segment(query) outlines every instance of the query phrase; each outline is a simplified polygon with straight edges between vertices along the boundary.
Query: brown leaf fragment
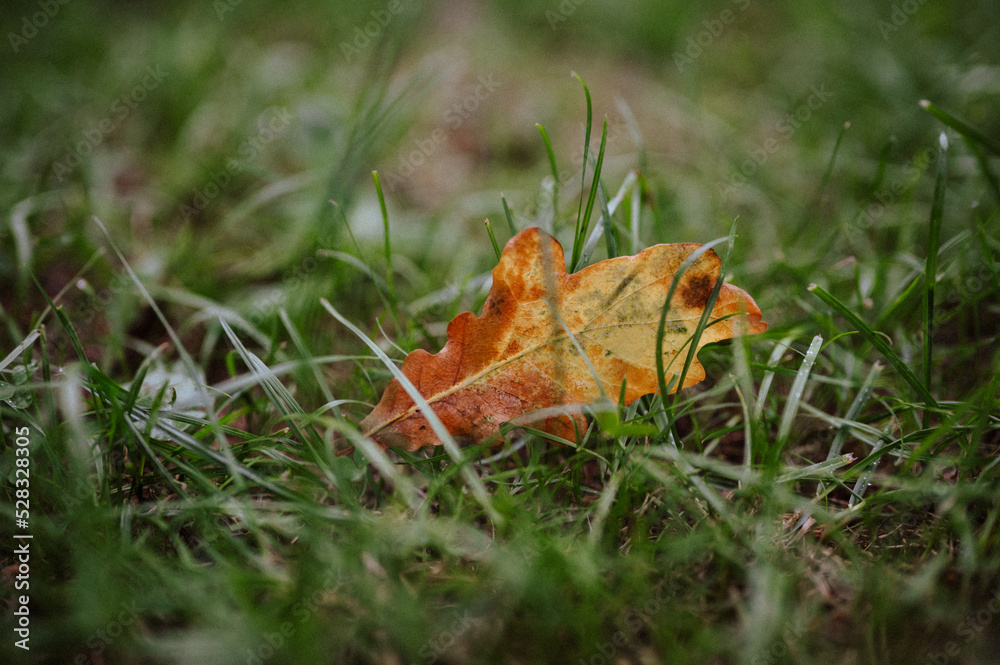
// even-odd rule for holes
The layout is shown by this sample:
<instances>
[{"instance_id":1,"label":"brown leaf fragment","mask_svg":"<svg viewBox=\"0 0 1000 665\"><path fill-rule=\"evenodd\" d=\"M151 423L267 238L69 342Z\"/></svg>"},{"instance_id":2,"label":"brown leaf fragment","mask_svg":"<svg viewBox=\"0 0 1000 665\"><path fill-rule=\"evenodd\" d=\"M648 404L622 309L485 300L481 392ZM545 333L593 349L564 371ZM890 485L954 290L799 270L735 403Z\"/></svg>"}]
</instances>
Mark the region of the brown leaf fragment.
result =
<instances>
[{"instance_id":1,"label":"brown leaf fragment","mask_svg":"<svg viewBox=\"0 0 1000 665\"><path fill-rule=\"evenodd\" d=\"M407 355L401 370L420 392L452 435L476 444L498 435L500 424L543 408L591 403L601 395L598 381L606 394L617 398L624 379L627 403L658 390L655 353L658 323L674 273L699 244L660 244L634 255L601 261L572 274L566 273L562 247L556 240L536 227L519 232L507 244L493 274L493 284L480 317L466 311L453 319L447 329L447 343L437 355L419 349ZM667 315L663 351L667 382L682 370L688 340L694 330L719 275L721 260L711 249L698 258L682 275ZM426 419L397 380L392 379L375 409L360 424L362 432L384 447L397 446L409 451L440 443ZM724 283L709 322L732 314L746 312L709 326L703 332L697 347L736 336L743 320L747 333L762 333L767 327L754 300L740 288ZM550 416L529 425L565 439L576 440L583 427L582 415ZM681 388L696 384L705 377L703 366L695 359ZM593 374L572 340L580 345L594 369Z\"/></svg>"}]
</instances>

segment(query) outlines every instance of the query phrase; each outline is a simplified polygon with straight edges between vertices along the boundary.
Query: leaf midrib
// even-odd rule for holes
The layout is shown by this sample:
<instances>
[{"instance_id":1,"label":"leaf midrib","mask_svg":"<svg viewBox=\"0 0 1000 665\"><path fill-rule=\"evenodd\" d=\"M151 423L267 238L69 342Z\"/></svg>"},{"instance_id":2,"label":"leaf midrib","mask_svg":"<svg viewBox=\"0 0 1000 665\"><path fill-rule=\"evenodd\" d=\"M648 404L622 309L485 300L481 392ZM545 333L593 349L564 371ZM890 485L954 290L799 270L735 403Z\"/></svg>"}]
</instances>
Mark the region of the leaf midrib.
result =
<instances>
[{"instance_id":1,"label":"leaf midrib","mask_svg":"<svg viewBox=\"0 0 1000 665\"><path fill-rule=\"evenodd\" d=\"M557 336L552 336L538 344L524 349L518 353L500 362L491 364L485 369L455 384L446 390L431 396L424 396L425 401L431 405L440 402L449 396L476 383L484 377L548 345L570 338L570 334L562 334ZM662 277L638 286L633 290L626 293L595 315L577 331L570 331L575 336L594 330L599 330L603 328L618 328L633 325L649 325L660 321L647 321L609 324L592 328L588 327L591 323L616 307L623 301L633 296L639 292L667 278ZM378 432L395 423L405 419L416 413L420 407L415 403L408 408L369 432L369 436ZM669 319L673 321L688 321L699 317L687 317L683 318Z\"/></svg>"}]
</instances>

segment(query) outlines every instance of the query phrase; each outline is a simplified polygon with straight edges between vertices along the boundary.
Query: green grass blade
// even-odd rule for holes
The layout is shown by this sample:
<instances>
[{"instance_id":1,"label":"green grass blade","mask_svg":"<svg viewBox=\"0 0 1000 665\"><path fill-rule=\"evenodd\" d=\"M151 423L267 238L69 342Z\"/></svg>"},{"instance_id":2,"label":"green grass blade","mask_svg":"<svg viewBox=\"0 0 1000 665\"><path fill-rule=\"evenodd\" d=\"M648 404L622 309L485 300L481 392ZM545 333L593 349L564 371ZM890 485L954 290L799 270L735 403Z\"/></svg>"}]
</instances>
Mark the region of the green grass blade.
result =
<instances>
[{"instance_id":1,"label":"green grass blade","mask_svg":"<svg viewBox=\"0 0 1000 665\"><path fill-rule=\"evenodd\" d=\"M844 416L844 421L854 421L858 419L871 394L875 383L883 368L880 363L874 363L861 387ZM828 453L827 459L831 459L840 455L844 443L852 428L846 424L840 426Z\"/></svg>"},{"instance_id":2,"label":"green grass blade","mask_svg":"<svg viewBox=\"0 0 1000 665\"><path fill-rule=\"evenodd\" d=\"M31 346L34 342L41 334L40 330L36 328L29 333L9 354L0 361L0 371L1 371L24 351Z\"/></svg>"},{"instance_id":3,"label":"green grass blade","mask_svg":"<svg viewBox=\"0 0 1000 665\"><path fill-rule=\"evenodd\" d=\"M601 209L607 254L608 258L614 258L619 256L619 252L616 235L611 213L609 208L607 195L602 184L598 190L599 201Z\"/></svg>"},{"instance_id":4,"label":"green grass blade","mask_svg":"<svg viewBox=\"0 0 1000 665\"><path fill-rule=\"evenodd\" d=\"M573 259L569 272L575 272L580 263L580 259L586 243L588 229L598 192L600 188L600 180L606 147L607 135L607 118L604 119L601 142L591 182L591 187L582 219L578 225L578 232L575 239L573 251ZM586 163L584 163L584 173L586 170Z\"/></svg>"},{"instance_id":5,"label":"green grass blade","mask_svg":"<svg viewBox=\"0 0 1000 665\"><path fill-rule=\"evenodd\" d=\"M244 481L248 481L277 495L289 499L294 499L298 496L293 492L282 486L269 481L251 469L237 462L230 463L227 457L206 445L201 441L184 431L174 427L161 418L155 425L169 436L175 442L206 460L213 462L228 471L232 480L236 480L235 476Z\"/></svg>"},{"instance_id":6,"label":"green grass blade","mask_svg":"<svg viewBox=\"0 0 1000 665\"><path fill-rule=\"evenodd\" d=\"M708 323L724 282L731 254L735 243L736 221L734 221L729 234L726 239L727 243L726 251L722 257L719 273L714 286L705 304L697 325L692 335L686 358L681 372L678 378L678 386L684 386L684 382L691 366L696 358L698 351L698 343ZM658 336L657 347L658 352L662 350L662 340ZM672 296L676 282L671 285L668 295ZM658 353L659 359L663 353Z\"/></svg>"},{"instance_id":7,"label":"green grass blade","mask_svg":"<svg viewBox=\"0 0 1000 665\"><path fill-rule=\"evenodd\" d=\"M259 384L276 410L280 413L301 443L311 448L315 457L323 446L322 438L310 424L304 431L300 426L298 421L305 413L294 397L266 364L255 354L249 351L228 324L220 318L220 323L226 335L249 370L258 380Z\"/></svg>"},{"instance_id":8,"label":"green grass blade","mask_svg":"<svg viewBox=\"0 0 1000 665\"><path fill-rule=\"evenodd\" d=\"M381 474L391 482L411 510L415 510L421 506L422 502L416 489L406 475L399 470L379 447L371 440L363 436L354 427L340 427L340 431L351 444L364 455Z\"/></svg>"},{"instance_id":9,"label":"green grass blade","mask_svg":"<svg viewBox=\"0 0 1000 665\"><path fill-rule=\"evenodd\" d=\"M549 161L550 169L553 178L552 209L553 219L555 219L558 210L559 176L555 153L548 135L542 124L536 124L544 143ZM504 204L506 210L506 201ZM513 233L513 222L512 226Z\"/></svg>"},{"instance_id":10,"label":"green grass blade","mask_svg":"<svg viewBox=\"0 0 1000 665\"><path fill-rule=\"evenodd\" d=\"M682 276L691 265L714 246L726 241L729 237L721 237L703 245L694 252L680 265L671 282L659 319L656 338L656 366L661 400L663 407L663 413L669 414L671 410L669 399L670 389L673 385L673 379L669 387L666 381L663 359L663 342L666 331L665 327L666 319L674 294ZM706 304L706 310L710 312L710 308ZM675 381L680 377L674 377Z\"/></svg>"},{"instance_id":11,"label":"green grass blade","mask_svg":"<svg viewBox=\"0 0 1000 665\"><path fill-rule=\"evenodd\" d=\"M53 312L70 341L71 346L84 367L89 367L90 363L82 344L74 327L70 321L62 306L57 306L34 276L32 275L33 280L48 305L49 311ZM5 358L5 363L9 360Z\"/></svg>"},{"instance_id":12,"label":"green grass blade","mask_svg":"<svg viewBox=\"0 0 1000 665\"><path fill-rule=\"evenodd\" d=\"M726 520L730 520L730 513L720 496L705 480L700 474L699 470L692 464L688 457L676 444L672 436L667 444L650 448L651 454L673 461L676 465L678 470L691 485L701 496L714 512ZM653 478L662 484L669 484L669 476L649 458L643 458L639 463Z\"/></svg>"},{"instance_id":13,"label":"green grass blade","mask_svg":"<svg viewBox=\"0 0 1000 665\"><path fill-rule=\"evenodd\" d=\"M940 146L937 163L934 192L930 217L926 262L924 273L922 357L923 363L923 384L930 389L932 377L932 353L934 313L934 297L937 278L937 270L945 191L947 179L947 153L948 143L945 134L941 133L939 138ZM925 427L928 414L925 413Z\"/></svg>"},{"instance_id":14,"label":"green grass blade","mask_svg":"<svg viewBox=\"0 0 1000 665\"><path fill-rule=\"evenodd\" d=\"M811 284L808 289L842 316L864 336L867 341L879 351L902 378L906 381L929 408L938 409L939 405L927 388L899 356L888 345L882 335L874 330L837 298L816 284Z\"/></svg>"},{"instance_id":15,"label":"green grass blade","mask_svg":"<svg viewBox=\"0 0 1000 665\"><path fill-rule=\"evenodd\" d=\"M992 255L990 247L991 242L986 225L990 221L998 216L996 211L992 218L985 223L981 220L977 220L976 227L976 237L979 243L981 254L984 258ZM1000 293L1000 269L995 261L984 261L983 264L988 274L994 290Z\"/></svg>"},{"instance_id":16,"label":"green grass blade","mask_svg":"<svg viewBox=\"0 0 1000 665\"><path fill-rule=\"evenodd\" d=\"M501 257L501 250L499 246L494 232L490 223L488 219L484 223L491 241L492 246L496 256L498 262Z\"/></svg>"},{"instance_id":17,"label":"green grass blade","mask_svg":"<svg viewBox=\"0 0 1000 665\"><path fill-rule=\"evenodd\" d=\"M513 217L513 214L505 197L502 193L501 195L501 199L506 220L508 224L511 237L517 234L518 230Z\"/></svg>"},{"instance_id":18,"label":"green grass blade","mask_svg":"<svg viewBox=\"0 0 1000 665\"><path fill-rule=\"evenodd\" d=\"M322 297L321 304L330 314L365 343L389 370L421 411L434 432L454 462L461 466L463 476L474 495L492 520L499 525L503 523L502 517L493 506L488 493L480 478L476 474L474 469L465 462L460 449L437 415L420 392L376 343L362 331L337 311L326 299Z\"/></svg>"},{"instance_id":19,"label":"green grass blade","mask_svg":"<svg viewBox=\"0 0 1000 665\"><path fill-rule=\"evenodd\" d=\"M980 130L935 105L927 100L920 100L919 105L943 123L969 139L976 142L995 155L1000 157L1000 144Z\"/></svg>"},{"instance_id":20,"label":"green grass blade","mask_svg":"<svg viewBox=\"0 0 1000 665\"><path fill-rule=\"evenodd\" d=\"M384 246L384 250L386 265L386 285L389 298L391 302L395 303L397 299L394 287L394 279L392 263L391 237L390 233L388 212L379 176L377 171L373 171L372 176L374 181L383 222Z\"/></svg>"},{"instance_id":21,"label":"green grass blade","mask_svg":"<svg viewBox=\"0 0 1000 665\"><path fill-rule=\"evenodd\" d=\"M847 453L824 461L788 471L779 476L775 480L776 483L782 483L793 482L806 479L814 479L817 477L832 477L834 471L853 463L855 460L853 454Z\"/></svg>"},{"instance_id":22,"label":"green grass blade","mask_svg":"<svg viewBox=\"0 0 1000 665\"><path fill-rule=\"evenodd\" d=\"M644 181L637 176L635 171L631 171L629 175L633 178L634 184L631 190L630 221L630 233L632 245L632 254L640 252L640 225L642 206L643 183Z\"/></svg>"},{"instance_id":23,"label":"green grass blade","mask_svg":"<svg viewBox=\"0 0 1000 665\"><path fill-rule=\"evenodd\" d=\"M880 456L864 465L863 470L857 480L851 492L848 504L849 509L853 507L862 500L870 484L882 456ZM872 455L878 454L885 444L884 440L880 439L872 451Z\"/></svg>"},{"instance_id":24,"label":"green grass blade","mask_svg":"<svg viewBox=\"0 0 1000 665\"><path fill-rule=\"evenodd\" d=\"M1000 204L1000 179L994 171L988 157L980 144L967 137L963 136L963 140L969 148L978 163L980 168L994 198L995 203Z\"/></svg>"},{"instance_id":25,"label":"green grass blade","mask_svg":"<svg viewBox=\"0 0 1000 665\"><path fill-rule=\"evenodd\" d=\"M833 171L840 148L844 137L851 124L848 120L842 125L841 129L836 138L834 146L823 175L812 201L804 210L804 214L794 235L798 235L806 231L810 223L814 222L813 212L820 203L823 193L826 189Z\"/></svg>"},{"instance_id":26,"label":"green grass blade","mask_svg":"<svg viewBox=\"0 0 1000 665\"><path fill-rule=\"evenodd\" d=\"M776 450L778 454L786 443L791 432L792 425L797 414L802 397L816 359L822 347L823 339L822 335L816 335L811 342L796 375L789 393L778 429Z\"/></svg>"},{"instance_id":27,"label":"green grass blade","mask_svg":"<svg viewBox=\"0 0 1000 665\"><path fill-rule=\"evenodd\" d=\"M899 294L896 298L885 310L879 317L876 322L876 327L881 328L890 321L894 320L895 315L897 310L904 305L920 283L920 272L915 272L912 278L904 289Z\"/></svg>"},{"instance_id":28,"label":"green grass blade","mask_svg":"<svg viewBox=\"0 0 1000 665\"><path fill-rule=\"evenodd\" d=\"M604 403L611 403L603 387L603 383L590 358L584 350L577 337L566 324L557 309L554 303L546 298L542 299L548 307L550 312L556 321L558 325L570 340L579 356L586 364L600 396L599 400Z\"/></svg>"},{"instance_id":29,"label":"green grass blade","mask_svg":"<svg viewBox=\"0 0 1000 665\"><path fill-rule=\"evenodd\" d=\"M897 140L894 136L890 136L880 151L878 163L875 177L871 185L871 192L873 193L878 191L884 181L885 175L890 157L896 147Z\"/></svg>"},{"instance_id":30,"label":"green grass blade","mask_svg":"<svg viewBox=\"0 0 1000 665\"><path fill-rule=\"evenodd\" d=\"M615 502L621 482L627 471L626 467L621 467L614 472L605 484L598 500L591 514L590 529L588 536L589 543L594 546L600 542L604 527L612 506Z\"/></svg>"},{"instance_id":31,"label":"green grass blade","mask_svg":"<svg viewBox=\"0 0 1000 665\"><path fill-rule=\"evenodd\" d=\"M765 373L761 381L753 416L755 421L759 422L762 418L764 409L773 379L776 373L774 369L780 361L785 352L789 350L791 342L795 339L795 335L790 335L777 342L771 354L767 363L768 370Z\"/></svg>"},{"instance_id":32,"label":"green grass blade","mask_svg":"<svg viewBox=\"0 0 1000 665\"><path fill-rule=\"evenodd\" d=\"M308 366L325 399L329 403L335 400L327 381L319 368L319 363L303 339L299 331L284 308L279 308L279 317L290 339L301 357ZM341 417L339 409L334 409L335 416ZM273 374L274 368L270 367Z\"/></svg>"},{"instance_id":33,"label":"green grass blade","mask_svg":"<svg viewBox=\"0 0 1000 665\"><path fill-rule=\"evenodd\" d=\"M610 257L619 256L618 244L619 238L618 228L613 228L614 233L609 237L608 226L604 223L604 219L611 219L630 193L638 194L637 176L634 171L627 175L613 198L607 199L607 192L602 183L599 192L599 200L602 206L602 215L597 226L586 241L580 262L584 265L588 264L603 235ZM638 253L641 249L638 244L638 231L636 231L632 241L633 254ZM634 222L638 228L638 214L634 216Z\"/></svg>"},{"instance_id":34,"label":"green grass blade","mask_svg":"<svg viewBox=\"0 0 1000 665\"><path fill-rule=\"evenodd\" d=\"M817 201L822 193L826 188L830 180L843 139L847 131L851 127L851 123L848 121L843 124L835 142L830 158L821 180L816 197Z\"/></svg>"},{"instance_id":35,"label":"green grass blade","mask_svg":"<svg viewBox=\"0 0 1000 665\"><path fill-rule=\"evenodd\" d=\"M741 382L737 376L731 375L735 390L737 394L743 414L744 430L744 457L743 466L744 470L749 472L752 468L754 447L753 442L753 422L744 392L744 388L740 384Z\"/></svg>"},{"instance_id":36,"label":"green grass blade","mask_svg":"<svg viewBox=\"0 0 1000 665\"><path fill-rule=\"evenodd\" d=\"M575 272L575 267L578 262L584 239L582 231L583 207L586 190L586 177L587 167L589 163L593 113L591 96L588 88L584 81L575 71L570 74L579 81L584 90L586 102L587 114L583 152L583 161L581 169L581 189L577 216L575 225L573 250L571 256L571 266L569 272Z\"/></svg>"},{"instance_id":37,"label":"green grass blade","mask_svg":"<svg viewBox=\"0 0 1000 665\"><path fill-rule=\"evenodd\" d=\"M243 475L231 451L227 440L223 433L214 408L213 401L206 388L201 381L198 369L174 328L130 265L105 226L96 216L91 218L97 224L143 298L166 330L183 365L195 387L210 424L215 440L225 459L234 482L242 484Z\"/></svg>"},{"instance_id":38,"label":"green grass blade","mask_svg":"<svg viewBox=\"0 0 1000 665\"><path fill-rule=\"evenodd\" d=\"M153 361L157 355L151 355L142 363L132 381L131 387L127 391L124 401L124 406L125 410L131 410L139 399L140 391L149 371L153 365ZM167 387L168 383L164 383L161 390ZM161 399L158 394L156 401Z\"/></svg>"}]
</instances>

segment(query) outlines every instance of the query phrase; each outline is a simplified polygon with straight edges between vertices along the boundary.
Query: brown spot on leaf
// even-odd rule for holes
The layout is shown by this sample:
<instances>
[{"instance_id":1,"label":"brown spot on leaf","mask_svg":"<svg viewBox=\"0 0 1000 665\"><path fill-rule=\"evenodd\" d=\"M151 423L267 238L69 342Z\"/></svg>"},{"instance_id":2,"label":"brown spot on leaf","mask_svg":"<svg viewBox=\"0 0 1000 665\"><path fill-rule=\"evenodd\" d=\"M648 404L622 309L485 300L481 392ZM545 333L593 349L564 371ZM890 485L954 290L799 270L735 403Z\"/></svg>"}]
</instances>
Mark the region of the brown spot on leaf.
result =
<instances>
[{"instance_id":1,"label":"brown spot on leaf","mask_svg":"<svg viewBox=\"0 0 1000 665\"><path fill-rule=\"evenodd\" d=\"M714 286L714 281L706 273L699 273L694 275L683 284L679 290L679 295L684 306L695 309L700 309L704 308Z\"/></svg>"},{"instance_id":2,"label":"brown spot on leaf","mask_svg":"<svg viewBox=\"0 0 1000 665\"><path fill-rule=\"evenodd\" d=\"M497 438L500 423L528 418L536 428L570 440L587 429L581 413L556 417L546 414L536 423L531 412L549 407L586 404L600 397L600 385L616 387L626 383L624 398L626 404L658 389L654 333L648 324L658 321L672 278L672 272L698 245L655 245L632 257L620 257L595 263L568 277L565 272L562 248L554 238L535 228L522 231L509 241L493 274L493 286L480 317L468 312L459 315L448 325L445 348L433 356L420 349L407 356L401 368L452 435L477 443ZM403 387L394 378L376 408L359 424L362 432L384 447L399 446L412 451L424 446L441 444ZM743 330L758 334L767 328L753 299L739 288L724 283L710 317L713 321L741 311L747 312L745 326L738 327L734 318L706 328L697 346L733 337ZM718 269L711 258L698 262L680 278L675 295L685 308L702 309L713 289ZM687 332L683 319L667 320L664 351L667 367L674 360ZM695 359L680 390L705 378L702 366ZM638 276L643 278L642 287L622 296ZM559 311L558 320L552 314L553 302ZM579 342L585 357L575 350Z\"/></svg>"}]
</instances>

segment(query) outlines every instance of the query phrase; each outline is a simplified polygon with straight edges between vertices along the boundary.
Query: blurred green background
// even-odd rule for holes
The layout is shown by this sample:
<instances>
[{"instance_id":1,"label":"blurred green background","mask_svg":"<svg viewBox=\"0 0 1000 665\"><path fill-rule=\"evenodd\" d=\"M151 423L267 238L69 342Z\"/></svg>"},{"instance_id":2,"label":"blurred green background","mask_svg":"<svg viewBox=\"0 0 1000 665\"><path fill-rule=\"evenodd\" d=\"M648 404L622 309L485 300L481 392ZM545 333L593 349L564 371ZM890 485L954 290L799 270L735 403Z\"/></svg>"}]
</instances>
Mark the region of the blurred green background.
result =
<instances>
[{"instance_id":1,"label":"blurred green background","mask_svg":"<svg viewBox=\"0 0 1000 665\"><path fill-rule=\"evenodd\" d=\"M654 180L658 218L645 241L703 240L720 235L737 215L754 242L743 243L749 263L788 259L782 229L801 227L805 235L849 217L870 196L882 162L905 171L941 130L916 104L926 98L996 135L999 48L992 30L1000 15L996 3L758 3L742 1L628 4L568 1L561 3L110 3L6 3L0 122L4 138L0 191L6 209L27 205L28 244L10 224L1 226L3 306L24 325L40 297L26 280L27 270L58 265L58 270L37 270L50 294L59 291L101 242L90 215L101 217L149 278L227 302L297 266L321 238L342 238L335 200L361 237L376 240L382 231L370 171L382 172L395 235L402 241L431 234L435 240L418 246L441 266L441 279L488 268L489 255L461 251L466 243L483 241L482 219L501 220L499 194L504 192L517 214L531 215L549 165L535 123L547 128L564 169L579 167L584 109L575 70L593 90L596 124L607 115L611 133L604 179L614 187L628 170L642 165ZM833 178L838 196L819 196L819 184L843 123L851 122ZM844 256L878 251L877 239L837 244ZM272 113L285 114L270 141L262 132ZM392 177L412 159L421 161L409 177Z\"/></svg>"}]
</instances>

